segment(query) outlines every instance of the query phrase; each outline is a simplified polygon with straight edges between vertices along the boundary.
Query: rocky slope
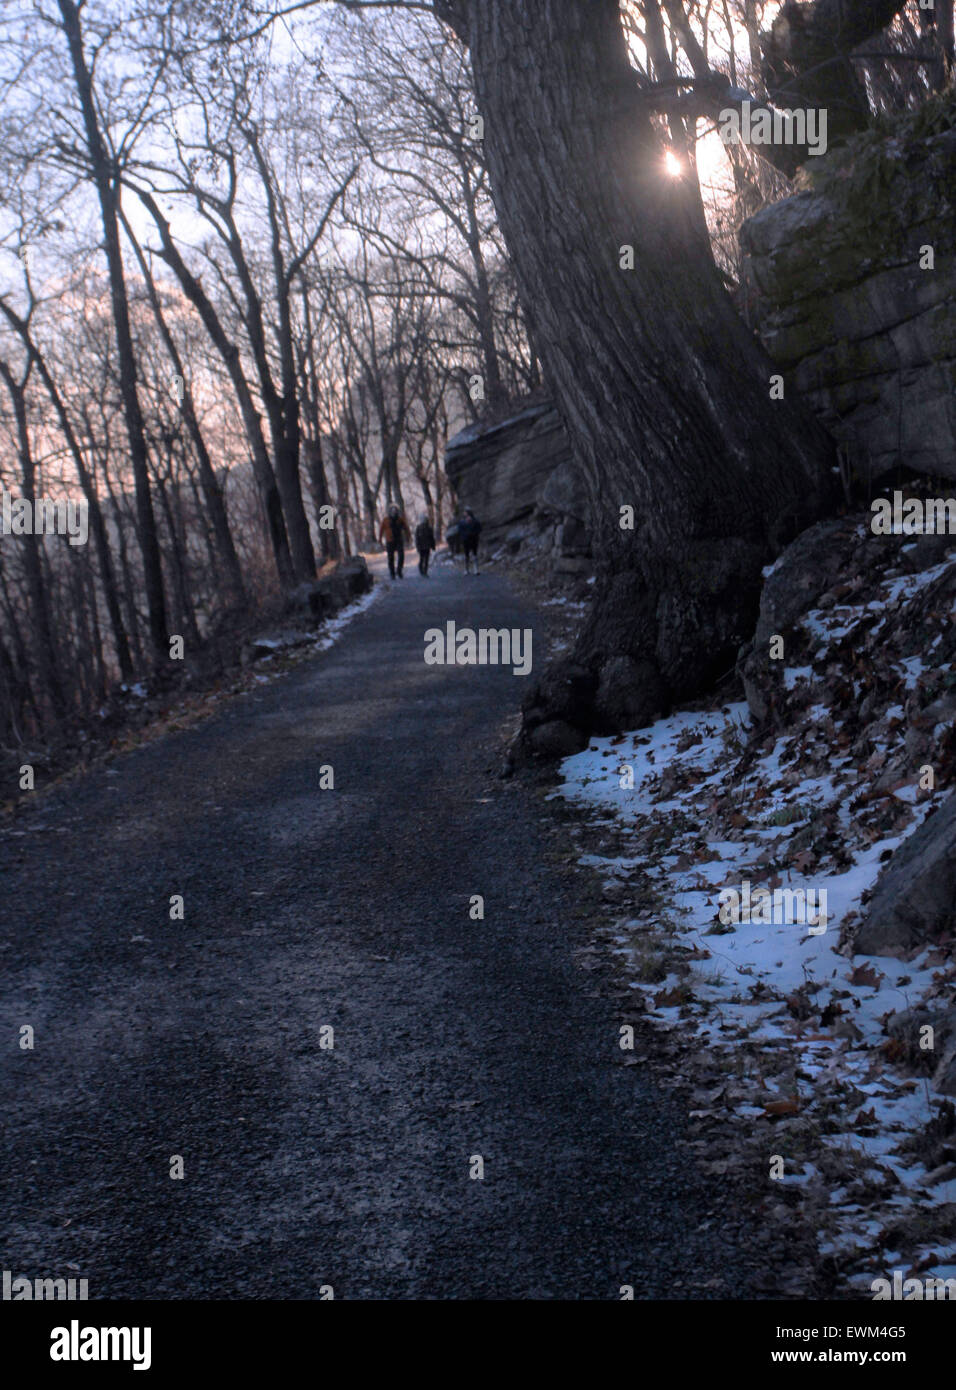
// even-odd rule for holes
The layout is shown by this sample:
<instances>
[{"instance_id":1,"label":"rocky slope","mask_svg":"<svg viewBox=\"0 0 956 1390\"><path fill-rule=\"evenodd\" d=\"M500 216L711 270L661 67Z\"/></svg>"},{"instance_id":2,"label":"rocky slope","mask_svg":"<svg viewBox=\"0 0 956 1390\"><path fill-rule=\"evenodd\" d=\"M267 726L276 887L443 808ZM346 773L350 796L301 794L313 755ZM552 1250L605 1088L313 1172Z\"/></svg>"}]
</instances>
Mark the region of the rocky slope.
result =
<instances>
[{"instance_id":1,"label":"rocky slope","mask_svg":"<svg viewBox=\"0 0 956 1390\"><path fill-rule=\"evenodd\" d=\"M820 1232L821 1277L834 1294L864 1294L895 1269L947 1278L956 1275L956 881L956 668L956 536L874 536L866 512L820 524L797 539L767 574L757 631L739 659L743 690L728 685L716 698L631 734L593 740L588 750L565 761L563 795L586 813L581 826L582 861L605 872L606 939L632 992L621 1022L654 1030L639 1050L672 1049L675 1081L691 1088L702 1163L727 1174L743 1169L765 1187L771 1210L809 1216ZM747 883L750 892L827 894L824 932L784 910L771 919L721 910Z\"/></svg>"},{"instance_id":2,"label":"rocky slope","mask_svg":"<svg viewBox=\"0 0 956 1390\"><path fill-rule=\"evenodd\" d=\"M813 189L767 207L741 227L744 266L742 292L747 313L790 386L802 393L843 447L847 466L866 482L903 463L916 473L956 477L956 311L956 266L951 253L956 240L956 129L946 125L956 117L945 102L889 136L870 134L822 161Z\"/></svg>"}]
</instances>

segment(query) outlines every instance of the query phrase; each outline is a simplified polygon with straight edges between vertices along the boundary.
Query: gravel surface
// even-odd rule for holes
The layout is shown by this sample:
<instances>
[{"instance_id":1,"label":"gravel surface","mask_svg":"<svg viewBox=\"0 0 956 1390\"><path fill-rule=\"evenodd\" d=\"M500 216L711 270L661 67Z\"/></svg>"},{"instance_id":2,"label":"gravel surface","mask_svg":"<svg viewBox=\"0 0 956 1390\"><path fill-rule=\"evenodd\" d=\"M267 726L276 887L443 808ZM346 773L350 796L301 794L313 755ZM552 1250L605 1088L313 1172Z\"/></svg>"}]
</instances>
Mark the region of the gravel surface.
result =
<instances>
[{"instance_id":1,"label":"gravel surface","mask_svg":"<svg viewBox=\"0 0 956 1390\"><path fill-rule=\"evenodd\" d=\"M426 667L422 634L431 625L533 627L535 615L494 575L467 578L446 564L425 582L413 568L352 623L336 646L184 733L171 734L37 800L0 838L0 1002L2 1141L0 1266L29 1277L87 1277L91 1298L316 1298L330 1284L337 1299L617 1299L623 1283L641 1297L747 1297L752 1283L748 1227L716 1180L700 1177L682 1146L682 1109L642 1067L623 1067L614 1010L597 973L579 968L589 929L565 833L531 780L499 781L501 739L527 683L505 667ZM169 895L184 895L185 921L169 920ZM335 790L319 790L320 766L333 765ZM19 1050L21 1025L35 1028L35 1050ZM484 896L484 921L469 919L473 894ZM171 1156L183 1157L184 1178L170 1178ZM484 1179L470 1178L473 1155L484 1159ZM319 1046L325 1025L334 1027L334 1048Z\"/></svg>"}]
</instances>

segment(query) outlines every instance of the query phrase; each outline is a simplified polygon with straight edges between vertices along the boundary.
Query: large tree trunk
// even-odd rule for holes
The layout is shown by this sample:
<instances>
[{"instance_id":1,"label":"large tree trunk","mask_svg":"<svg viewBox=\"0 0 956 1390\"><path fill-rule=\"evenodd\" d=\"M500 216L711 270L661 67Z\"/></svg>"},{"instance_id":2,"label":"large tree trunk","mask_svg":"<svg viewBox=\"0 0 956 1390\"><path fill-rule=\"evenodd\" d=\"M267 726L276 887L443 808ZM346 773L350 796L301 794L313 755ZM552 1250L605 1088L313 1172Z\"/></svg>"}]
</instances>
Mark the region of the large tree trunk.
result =
<instances>
[{"instance_id":1,"label":"large tree trunk","mask_svg":"<svg viewBox=\"0 0 956 1390\"><path fill-rule=\"evenodd\" d=\"M316 529L319 537L322 563L340 558L341 547L337 530L324 528L321 523L323 508L332 504L327 480L321 440L317 418L313 423L313 434L305 440L304 450L308 476L311 484L313 507L315 514Z\"/></svg>"},{"instance_id":2,"label":"large tree trunk","mask_svg":"<svg viewBox=\"0 0 956 1390\"><path fill-rule=\"evenodd\" d=\"M473 270L474 299L473 310L481 349L485 390L489 409L494 410L502 407L507 402L507 393L502 379L494 326L494 302L481 237L476 191L472 185L469 174L466 154L462 150L461 160L463 203L463 216L468 230L467 244Z\"/></svg>"},{"instance_id":3,"label":"large tree trunk","mask_svg":"<svg viewBox=\"0 0 956 1390\"><path fill-rule=\"evenodd\" d=\"M673 700L692 695L733 665L738 646L752 634L763 566L785 540L830 505L831 441L797 400L770 400L771 363L734 309L715 270L688 190L662 173L662 152L630 70L616 0L456 0L439 8L470 46L495 202L552 391L588 488L599 572L594 609L575 657L579 669L545 680L526 704L527 730L559 719L583 729L649 719ZM621 507L635 508L636 530L621 529ZM621 247L634 246L634 269L622 269Z\"/></svg>"},{"instance_id":4,"label":"large tree trunk","mask_svg":"<svg viewBox=\"0 0 956 1390\"><path fill-rule=\"evenodd\" d=\"M279 484L297 578L306 582L316 576L315 556L302 494L300 471L301 428L288 281L284 277L279 285L279 336L282 384L279 435L274 441L277 477Z\"/></svg>"},{"instance_id":5,"label":"large tree trunk","mask_svg":"<svg viewBox=\"0 0 956 1390\"><path fill-rule=\"evenodd\" d=\"M11 721L11 732L17 745L23 744L32 732L42 732L43 717L31 684L31 672L25 643L18 619L21 606L13 602L3 564L3 550L0 546L0 611L3 619L2 630L8 637L13 650L12 660L0 641L0 670L9 700L8 708ZM30 726L26 722L32 710L33 717Z\"/></svg>"},{"instance_id":6,"label":"large tree trunk","mask_svg":"<svg viewBox=\"0 0 956 1390\"><path fill-rule=\"evenodd\" d=\"M231 241L230 248L245 294L247 309L245 320L260 378L260 382L270 421L276 475L281 496L293 562L298 581L308 581L316 576L315 556L302 494L300 470L301 429L291 306L292 279L284 263L278 204L271 172L261 150L257 133L249 128L246 137L260 173L268 211L277 313L277 330L281 375L281 389L276 387L266 348L261 299L255 289L230 211Z\"/></svg>"},{"instance_id":7,"label":"large tree trunk","mask_svg":"<svg viewBox=\"0 0 956 1390\"><path fill-rule=\"evenodd\" d=\"M60 722L66 714L67 702L57 663L58 646L54 642L46 587L42 570L41 541L32 529L22 536L24 570L27 586L36 662L42 686L42 697L50 702L55 719ZM4 360L0 360L0 373L7 387L14 413L21 468L21 494L34 510L36 502L35 479L36 468L28 429L25 378L18 383Z\"/></svg>"},{"instance_id":8,"label":"large tree trunk","mask_svg":"<svg viewBox=\"0 0 956 1390\"><path fill-rule=\"evenodd\" d=\"M79 5L72 0L58 0L64 34L67 40L86 137L92 178L97 192L104 234L104 248L108 267L112 313L116 334L116 349L121 398L128 435L135 491L138 540L142 555L144 584L154 659L162 663L169 659L169 640L160 552L151 495L145 429L138 392L128 296L120 244L118 213L119 190L112 161L104 143L83 44Z\"/></svg>"}]
</instances>

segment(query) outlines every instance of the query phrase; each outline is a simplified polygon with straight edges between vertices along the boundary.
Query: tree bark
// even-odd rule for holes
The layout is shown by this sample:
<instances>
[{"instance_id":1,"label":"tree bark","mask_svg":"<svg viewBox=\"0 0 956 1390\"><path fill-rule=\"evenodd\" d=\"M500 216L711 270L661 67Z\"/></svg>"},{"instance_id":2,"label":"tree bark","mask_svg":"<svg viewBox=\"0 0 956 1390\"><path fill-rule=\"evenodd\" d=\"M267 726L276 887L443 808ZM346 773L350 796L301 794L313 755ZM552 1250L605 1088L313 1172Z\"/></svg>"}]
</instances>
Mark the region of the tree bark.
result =
<instances>
[{"instance_id":1,"label":"tree bark","mask_svg":"<svg viewBox=\"0 0 956 1390\"><path fill-rule=\"evenodd\" d=\"M126 630L129 636L135 670L141 670L146 664L140 632L140 617L137 605L126 534L126 518L109 471L108 443L103 449L102 466L103 485L109 499L109 511L106 520L111 521L115 529L120 575L122 579L121 597L126 613ZM93 435L89 420L84 418L86 438L92 443Z\"/></svg>"},{"instance_id":2,"label":"tree bark","mask_svg":"<svg viewBox=\"0 0 956 1390\"><path fill-rule=\"evenodd\" d=\"M0 650L3 654L3 673L9 696L11 728L15 741L20 744L25 741L30 731L25 722L29 712L33 715L33 731L40 732L43 727L43 718L30 679L31 672L26 648L17 617L19 605L14 605L8 587L6 573L3 566L3 555L0 549L0 597L3 613L3 633L8 634L13 650L12 660L1 642Z\"/></svg>"},{"instance_id":3,"label":"tree bark","mask_svg":"<svg viewBox=\"0 0 956 1390\"><path fill-rule=\"evenodd\" d=\"M341 558L341 544L337 525L330 530L322 526L322 507L333 504L329 488L322 439L322 428L319 405L321 389L316 359L309 288L303 282L300 288L304 334L299 366L301 386L302 416L306 426L303 448L307 474L311 485L313 507L322 563ZM343 531L347 529L343 520Z\"/></svg>"},{"instance_id":4,"label":"tree bark","mask_svg":"<svg viewBox=\"0 0 956 1390\"><path fill-rule=\"evenodd\" d=\"M110 621L114 647L122 679L131 682L133 674L133 663L120 609L114 568L99 497L61 394L56 385L45 356L38 347L26 319L19 315L0 296L0 311L19 335L31 361L35 364L55 410L60 427L69 448L88 507L90 528L97 554L104 597Z\"/></svg>"},{"instance_id":5,"label":"tree bark","mask_svg":"<svg viewBox=\"0 0 956 1390\"><path fill-rule=\"evenodd\" d=\"M181 410L197 461L206 508L211 521L220 561L224 570L231 599L236 606L245 607L246 598L241 566L230 529L223 496L197 415L191 386L180 354L166 320L147 259L124 215L122 221L142 274L155 321L167 350L174 372L182 381Z\"/></svg>"},{"instance_id":6,"label":"tree bark","mask_svg":"<svg viewBox=\"0 0 956 1390\"><path fill-rule=\"evenodd\" d=\"M269 209L276 299L278 344L281 368L281 386L276 386L269 361L261 297L255 287L231 209L228 223L231 234L228 244L246 301L244 319L257 368L263 398L269 418L277 478L296 577L301 582L316 577L315 557L303 501L299 468L300 424L290 300L291 285L283 263L273 189L256 143L251 146L258 160Z\"/></svg>"},{"instance_id":7,"label":"tree bark","mask_svg":"<svg viewBox=\"0 0 956 1390\"><path fill-rule=\"evenodd\" d=\"M44 698L50 702L55 719L60 722L66 714L67 702L58 668L57 655L41 561L41 541L32 529L20 537L23 548L24 566L31 616L31 627L35 639L33 645ZM32 511L36 505L35 476L36 470L28 428L25 379L17 381L5 361L0 360L0 373L8 390L15 418L18 451L20 459L22 497L28 501Z\"/></svg>"},{"instance_id":8,"label":"tree bark","mask_svg":"<svg viewBox=\"0 0 956 1390\"><path fill-rule=\"evenodd\" d=\"M137 194L151 215L160 235L162 249L157 253L174 272L187 298L194 305L230 376L250 447L253 469L262 503L280 585L284 588L292 588L296 581L279 490L267 450L260 417L245 375L237 345L230 340L203 286L186 265L172 237L169 224L152 195L139 189Z\"/></svg>"},{"instance_id":9,"label":"tree bark","mask_svg":"<svg viewBox=\"0 0 956 1390\"><path fill-rule=\"evenodd\" d=\"M341 550L337 529L325 529L322 525L322 516L323 508L332 504L326 474L320 433L316 432L306 439L304 449L308 475L311 486L316 529L319 539L322 562L339 559Z\"/></svg>"},{"instance_id":10,"label":"tree bark","mask_svg":"<svg viewBox=\"0 0 956 1390\"><path fill-rule=\"evenodd\" d=\"M526 703L526 730L560 719L581 730L646 721L675 700L694 695L733 664L738 647L752 635L763 566L784 542L829 507L833 496L831 440L796 399L770 400L772 365L724 291L683 181L662 176L662 150L628 61L616 0L457 0L438 7L469 43L497 211L555 402L567 426L589 494L592 532L599 566L594 608L574 658L575 666L542 681ZM624 507L635 508L635 530L621 529ZM634 247L633 269L622 268L622 247Z\"/></svg>"},{"instance_id":11,"label":"tree bark","mask_svg":"<svg viewBox=\"0 0 956 1390\"><path fill-rule=\"evenodd\" d=\"M115 329L120 387L134 479L138 536L143 562L143 572L151 640L155 661L168 661L169 645L161 560L150 488L145 428L137 388L135 358L118 223L118 186L112 161L104 143L92 89L92 81L84 50L79 7L73 0L58 0L64 33L67 39L85 132L92 176L99 202L109 276L112 313Z\"/></svg>"},{"instance_id":12,"label":"tree bark","mask_svg":"<svg viewBox=\"0 0 956 1390\"><path fill-rule=\"evenodd\" d=\"M201 642L194 605L192 601L186 554L186 545L182 535L181 517L177 520L169 497L169 486L175 487L170 475L169 482L161 476L157 478L157 490L167 529L173 595L176 609L177 631L185 634L191 650L195 651L199 649Z\"/></svg>"},{"instance_id":13,"label":"tree bark","mask_svg":"<svg viewBox=\"0 0 956 1390\"><path fill-rule=\"evenodd\" d=\"M276 470L297 577L305 581L315 577L316 565L309 524L304 505L300 474L301 426L292 313L292 296L294 281L325 230L334 208L357 172L357 165L331 197L312 237L287 263L283 248L280 202L275 176L264 153L255 126L242 122L240 126L256 164L266 201L277 316L276 331L280 363L280 387L276 387L266 351L261 299L256 293L230 206L226 220L231 233L229 248L243 288L247 309L245 319L260 377L260 384L270 417Z\"/></svg>"}]
</instances>

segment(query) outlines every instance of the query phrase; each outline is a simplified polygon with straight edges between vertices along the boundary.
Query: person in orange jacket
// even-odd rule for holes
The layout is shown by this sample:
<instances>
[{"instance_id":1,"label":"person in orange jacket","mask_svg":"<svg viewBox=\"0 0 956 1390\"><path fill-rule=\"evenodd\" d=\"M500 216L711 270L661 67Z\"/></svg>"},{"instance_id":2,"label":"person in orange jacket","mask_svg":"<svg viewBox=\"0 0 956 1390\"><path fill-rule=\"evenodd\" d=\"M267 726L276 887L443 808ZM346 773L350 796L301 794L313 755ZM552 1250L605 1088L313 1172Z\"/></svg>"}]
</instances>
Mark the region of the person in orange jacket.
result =
<instances>
[{"instance_id":1,"label":"person in orange jacket","mask_svg":"<svg viewBox=\"0 0 956 1390\"><path fill-rule=\"evenodd\" d=\"M385 542L390 576L393 580L397 577L403 577L404 563L404 542L411 539L411 534L405 519L397 505L392 504L382 521L379 532L379 539Z\"/></svg>"}]
</instances>

